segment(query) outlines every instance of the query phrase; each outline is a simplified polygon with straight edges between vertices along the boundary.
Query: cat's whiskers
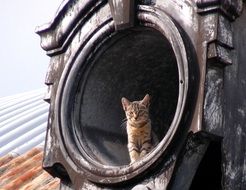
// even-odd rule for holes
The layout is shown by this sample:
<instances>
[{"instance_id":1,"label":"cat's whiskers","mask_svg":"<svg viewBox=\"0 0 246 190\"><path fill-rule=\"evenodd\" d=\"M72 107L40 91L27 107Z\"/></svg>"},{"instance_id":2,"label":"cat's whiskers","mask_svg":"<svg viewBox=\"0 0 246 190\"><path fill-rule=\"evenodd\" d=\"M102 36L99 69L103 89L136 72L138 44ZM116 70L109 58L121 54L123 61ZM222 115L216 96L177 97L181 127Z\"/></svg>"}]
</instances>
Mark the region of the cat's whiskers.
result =
<instances>
[{"instance_id":1,"label":"cat's whiskers","mask_svg":"<svg viewBox=\"0 0 246 190\"><path fill-rule=\"evenodd\" d=\"M120 126L120 127L124 128L122 127L126 128L127 118L124 118L122 121L122 122Z\"/></svg>"}]
</instances>

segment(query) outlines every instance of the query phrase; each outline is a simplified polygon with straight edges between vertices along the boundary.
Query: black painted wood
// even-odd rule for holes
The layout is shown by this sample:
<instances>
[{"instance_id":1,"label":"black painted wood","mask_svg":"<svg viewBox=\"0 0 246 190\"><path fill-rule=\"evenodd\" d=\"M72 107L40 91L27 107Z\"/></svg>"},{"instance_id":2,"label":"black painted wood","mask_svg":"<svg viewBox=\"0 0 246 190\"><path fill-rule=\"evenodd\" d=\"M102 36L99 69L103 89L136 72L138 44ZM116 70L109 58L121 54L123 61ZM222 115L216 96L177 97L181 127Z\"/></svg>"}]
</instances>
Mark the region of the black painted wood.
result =
<instances>
[{"instance_id":1,"label":"black painted wood","mask_svg":"<svg viewBox=\"0 0 246 190\"><path fill-rule=\"evenodd\" d=\"M49 86L45 100L50 103L50 110L45 148L43 167L53 175L61 178L61 189L67 190L94 189L153 189L187 190L191 188L196 189L206 181L214 166L215 170L216 189L237 190L246 188L246 146L246 98L246 53L246 13L241 0L200 0L196 1L164 0L109 0L86 0L82 1L72 0L64 4L51 24L46 28L40 28L37 33L41 36L41 45L51 59L45 83ZM151 113L153 128L157 141L154 152L130 166L127 155L126 134L119 127L123 114L120 105L120 96L127 96L131 99L140 99L146 92L153 94ZM201 187L214 188L210 185Z\"/></svg>"},{"instance_id":2,"label":"black painted wood","mask_svg":"<svg viewBox=\"0 0 246 190\"><path fill-rule=\"evenodd\" d=\"M246 124L246 100L245 96L246 92L246 56L245 52L246 42L246 12L244 11L242 16L237 19L233 24L234 31L233 34L234 44L234 48L233 65L226 67L224 75L225 107L224 116L225 114L223 129L222 161L223 171L223 185L225 190L233 189L237 190L241 189L245 189L246 185L246 178L245 180L246 172ZM244 9L245 11L246 6L244 4Z\"/></svg>"}]
</instances>

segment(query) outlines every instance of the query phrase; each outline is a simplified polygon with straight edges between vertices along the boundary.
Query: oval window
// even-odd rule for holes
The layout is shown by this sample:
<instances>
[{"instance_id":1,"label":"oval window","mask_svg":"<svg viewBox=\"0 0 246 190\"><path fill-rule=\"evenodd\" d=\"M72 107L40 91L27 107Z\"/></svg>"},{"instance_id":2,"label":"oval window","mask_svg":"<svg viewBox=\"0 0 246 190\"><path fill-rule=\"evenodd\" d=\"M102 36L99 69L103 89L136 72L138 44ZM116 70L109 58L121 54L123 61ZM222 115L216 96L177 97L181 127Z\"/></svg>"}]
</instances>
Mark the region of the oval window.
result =
<instances>
[{"instance_id":1,"label":"oval window","mask_svg":"<svg viewBox=\"0 0 246 190\"><path fill-rule=\"evenodd\" d=\"M72 113L73 127L76 135L79 151L83 154L87 154L91 159L104 165L119 166L130 164L129 155L127 148L127 140L126 125L124 122L125 117L121 103L121 97L126 97L130 100L141 100L147 92L151 95L150 115L152 126L152 141L155 146L163 139L171 124L176 110L179 93L179 75L177 63L172 47L167 39L158 31L152 28L144 27L136 27L118 33L111 37L105 42L87 59L86 64L81 64L80 72L77 76L73 89L76 89L75 96L70 98L70 105L72 105Z\"/></svg>"},{"instance_id":2,"label":"oval window","mask_svg":"<svg viewBox=\"0 0 246 190\"><path fill-rule=\"evenodd\" d=\"M161 157L172 140L182 120L188 92L189 76L188 62L185 45L177 27L167 15L163 14L161 19L156 15L146 12L140 12L137 17L141 22L138 26L122 31L115 31L113 21L106 22L98 30L93 32L88 36L88 40L84 39L85 43L81 44L80 49L72 55L63 72L59 86L56 101L59 126L58 131L60 136L62 152L68 163L81 177L85 175L92 181L99 183L117 183L131 179L144 171ZM150 108L150 117L152 125L152 139L154 147L151 152L131 164L127 147L127 140L126 125L124 121L125 117L120 98L125 97L132 101L142 99L147 93L151 95Z\"/></svg>"}]
</instances>

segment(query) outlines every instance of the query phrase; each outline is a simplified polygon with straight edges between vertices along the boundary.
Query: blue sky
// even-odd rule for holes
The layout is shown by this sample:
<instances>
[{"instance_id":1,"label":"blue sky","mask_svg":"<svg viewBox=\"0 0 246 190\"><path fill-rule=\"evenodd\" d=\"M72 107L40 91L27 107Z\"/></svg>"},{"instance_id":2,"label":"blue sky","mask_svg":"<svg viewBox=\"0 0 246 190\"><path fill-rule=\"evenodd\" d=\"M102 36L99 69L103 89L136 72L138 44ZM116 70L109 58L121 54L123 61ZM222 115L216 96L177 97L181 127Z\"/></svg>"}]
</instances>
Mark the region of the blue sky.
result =
<instances>
[{"instance_id":1,"label":"blue sky","mask_svg":"<svg viewBox=\"0 0 246 190\"><path fill-rule=\"evenodd\" d=\"M45 76L49 62L49 58L40 46L40 38L35 32L35 27L50 22L53 18L62 0L11 0L13 1L5 0L1 0L0 13L0 40L1 44L0 49L0 56L1 60L0 63L0 97L11 95L37 89L40 88L45 87L44 82Z\"/></svg>"}]
</instances>

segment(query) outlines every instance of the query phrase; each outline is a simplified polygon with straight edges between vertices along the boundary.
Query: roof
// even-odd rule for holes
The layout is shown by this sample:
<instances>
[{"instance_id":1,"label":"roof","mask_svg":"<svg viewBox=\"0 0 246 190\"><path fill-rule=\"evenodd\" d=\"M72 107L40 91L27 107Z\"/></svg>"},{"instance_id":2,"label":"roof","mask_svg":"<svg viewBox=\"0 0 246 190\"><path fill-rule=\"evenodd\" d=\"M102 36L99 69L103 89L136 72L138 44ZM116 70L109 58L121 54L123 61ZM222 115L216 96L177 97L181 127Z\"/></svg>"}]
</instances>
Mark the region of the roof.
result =
<instances>
[{"instance_id":1,"label":"roof","mask_svg":"<svg viewBox=\"0 0 246 190\"><path fill-rule=\"evenodd\" d=\"M44 144L47 124L49 104L43 101L45 89L41 89L37 90L8 97L0 98L0 190L52 190L59 189L59 184L60 182L58 178L54 178L42 169L43 151Z\"/></svg>"},{"instance_id":2,"label":"roof","mask_svg":"<svg viewBox=\"0 0 246 190\"><path fill-rule=\"evenodd\" d=\"M0 157L8 153L17 154L22 154L34 147L40 144L44 144L47 122L49 104L43 101L44 89L37 90L12 96L3 98L0 98L0 153Z\"/></svg>"},{"instance_id":3,"label":"roof","mask_svg":"<svg viewBox=\"0 0 246 190\"><path fill-rule=\"evenodd\" d=\"M43 153L42 148L33 148L25 154L15 157L9 154L4 156L5 157L0 158L0 190L54 190L59 189L59 184L60 182L58 178L54 178L45 171L42 168Z\"/></svg>"}]
</instances>

